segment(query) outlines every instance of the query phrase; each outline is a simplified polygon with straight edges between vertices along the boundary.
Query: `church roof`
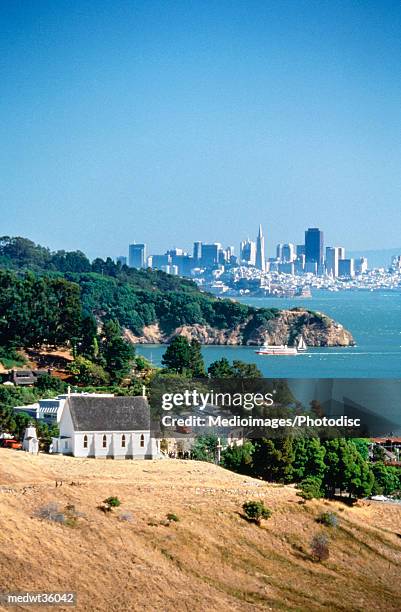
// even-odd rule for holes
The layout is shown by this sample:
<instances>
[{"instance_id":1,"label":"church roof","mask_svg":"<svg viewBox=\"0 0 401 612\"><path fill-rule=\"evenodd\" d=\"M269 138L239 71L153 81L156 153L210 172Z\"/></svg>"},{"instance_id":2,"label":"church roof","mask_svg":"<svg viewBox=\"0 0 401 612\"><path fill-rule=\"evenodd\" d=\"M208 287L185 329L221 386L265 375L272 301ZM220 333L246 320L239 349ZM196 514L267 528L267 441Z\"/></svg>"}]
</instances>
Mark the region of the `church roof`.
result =
<instances>
[{"instance_id":1,"label":"church roof","mask_svg":"<svg viewBox=\"0 0 401 612\"><path fill-rule=\"evenodd\" d=\"M150 412L148 403L146 398L141 396L111 397L97 397L73 396L68 399L65 408L69 407L74 429L76 431L123 431L150 430Z\"/></svg>"}]
</instances>

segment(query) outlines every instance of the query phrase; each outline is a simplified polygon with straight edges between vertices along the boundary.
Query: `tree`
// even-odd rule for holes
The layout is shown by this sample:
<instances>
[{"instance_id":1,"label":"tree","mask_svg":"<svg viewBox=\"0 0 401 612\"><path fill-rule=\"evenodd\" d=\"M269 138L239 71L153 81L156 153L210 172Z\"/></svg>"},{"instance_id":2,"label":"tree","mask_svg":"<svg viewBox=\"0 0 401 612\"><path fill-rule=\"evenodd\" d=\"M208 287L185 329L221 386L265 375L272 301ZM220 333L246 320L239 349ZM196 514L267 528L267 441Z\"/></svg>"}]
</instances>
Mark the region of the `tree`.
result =
<instances>
[{"instance_id":1,"label":"tree","mask_svg":"<svg viewBox=\"0 0 401 612\"><path fill-rule=\"evenodd\" d=\"M208 369L209 375L213 378L219 379L224 378L232 378L234 375L234 371L226 357L224 357L211 363Z\"/></svg>"},{"instance_id":2,"label":"tree","mask_svg":"<svg viewBox=\"0 0 401 612\"><path fill-rule=\"evenodd\" d=\"M372 493L379 494L389 495L401 489L401 468L394 466L387 466L381 462L377 462L372 465L372 470L375 480Z\"/></svg>"},{"instance_id":3,"label":"tree","mask_svg":"<svg viewBox=\"0 0 401 612\"><path fill-rule=\"evenodd\" d=\"M195 339L193 339L190 344L190 367L193 377L204 377L206 373L205 371L205 367L201 350L201 346L199 342Z\"/></svg>"},{"instance_id":4,"label":"tree","mask_svg":"<svg viewBox=\"0 0 401 612\"><path fill-rule=\"evenodd\" d=\"M188 339L182 336L176 336L171 342L167 348L162 358L162 364L170 371L180 374L186 374L195 377L205 376L205 369L200 344L197 340L188 341Z\"/></svg>"},{"instance_id":5,"label":"tree","mask_svg":"<svg viewBox=\"0 0 401 612\"><path fill-rule=\"evenodd\" d=\"M232 365L233 369L233 376L236 378L247 378L245 379L261 378L262 374L255 364L251 363L250 364L243 362L239 360L234 360Z\"/></svg>"},{"instance_id":6,"label":"tree","mask_svg":"<svg viewBox=\"0 0 401 612\"><path fill-rule=\"evenodd\" d=\"M294 457L293 466L293 477L295 481L300 481L306 477L310 476L317 477L322 481L326 468L324 460L326 452L325 447L320 442L319 438L312 437L308 438L304 437L298 437L293 440Z\"/></svg>"},{"instance_id":7,"label":"tree","mask_svg":"<svg viewBox=\"0 0 401 612\"><path fill-rule=\"evenodd\" d=\"M82 356L77 356L75 360L68 367L69 371L74 377L74 381L78 384L86 386L100 386L110 384L110 377L103 367L98 364L94 363Z\"/></svg>"},{"instance_id":8,"label":"tree","mask_svg":"<svg viewBox=\"0 0 401 612\"><path fill-rule=\"evenodd\" d=\"M249 501L244 503L242 507L247 518L260 526L262 519L266 520L270 518L272 514L271 510L265 507L264 502L259 500L257 501Z\"/></svg>"},{"instance_id":9,"label":"tree","mask_svg":"<svg viewBox=\"0 0 401 612\"><path fill-rule=\"evenodd\" d=\"M368 439L364 438L355 438L354 437L353 442L357 449L359 453L363 458L363 459L368 460L369 458L369 446L370 442Z\"/></svg>"},{"instance_id":10,"label":"tree","mask_svg":"<svg viewBox=\"0 0 401 612\"><path fill-rule=\"evenodd\" d=\"M213 435L201 435L196 437L195 443L192 447L191 452L192 459L198 460L200 461L215 462L218 442L217 436Z\"/></svg>"},{"instance_id":11,"label":"tree","mask_svg":"<svg viewBox=\"0 0 401 612\"><path fill-rule=\"evenodd\" d=\"M131 370L135 356L135 349L130 343L122 338L121 333L121 329L117 321L111 320L104 323L101 339L100 353L104 363L104 368L109 375L112 382L120 382Z\"/></svg>"},{"instance_id":12,"label":"tree","mask_svg":"<svg viewBox=\"0 0 401 612\"><path fill-rule=\"evenodd\" d=\"M348 492L350 497L362 497L370 494L373 486L374 477L368 462L361 456L352 440L347 440L343 438L339 438L325 442L326 454L325 458L326 468L324 479L324 485L326 493L329 497L333 497L336 489Z\"/></svg>"},{"instance_id":13,"label":"tree","mask_svg":"<svg viewBox=\"0 0 401 612\"><path fill-rule=\"evenodd\" d=\"M253 464L256 475L268 481L281 482L286 483L292 481L293 475L293 468L294 454L292 438L288 436L281 439L274 440L265 438L258 440L255 444L255 449L253 455Z\"/></svg>"},{"instance_id":14,"label":"tree","mask_svg":"<svg viewBox=\"0 0 401 612\"><path fill-rule=\"evenodd\" d=\"M315 476L307 476L300 482L299 487L299 492L296 494L306 500L314 499L318 499L323 496L322 487L322 480Z\"/></svg>"},{"instance_id":15,"label":"tree","mask_svg":"<svg viewBox=\"0 0 401 612\"><path fill-rule=\"evenodd\" d=\"M162 364L169 370L181 374L190 370L191 360L191 348L188 339L182 336L177 336L169 344L162 358Z\"/></svg>"},{"instance_id":16,"label":"tree","mask_svg":"<svg viewBox=\"0 0 401 612\"><path fill-rule=\"evenodd\" d=\"M80 334L80 340L78 348L78 353L89 359L95 359L98 357L99 351L97 329L97 324L95 318L91 315L86 315L82 318Z\"/></svg>"},{"instance_id":17,"label":"tree","mask_svg":"<svg viewBox=\"0 0 401 612\"><path fill-rule=\"evenodd\" d=\"M251 441L246 441L241 445L235 444L226 448L222 453L221 458L221 466L232 471L244 474L251 474L252 468L252 454L254 450L254 446Z\"/></svg>"},{"instance_id":18,"label":"tree","mask_svg":"<svg viewBox=\"0 0 401 612\"><path fill-rule=\"evenodd\" d=\"M43 392L48 392L60 394L65 392L67 388L67 384L60 379L54 376L48 374L39 377L35 384L35 388Z\"/></svg>"}]
</instances>

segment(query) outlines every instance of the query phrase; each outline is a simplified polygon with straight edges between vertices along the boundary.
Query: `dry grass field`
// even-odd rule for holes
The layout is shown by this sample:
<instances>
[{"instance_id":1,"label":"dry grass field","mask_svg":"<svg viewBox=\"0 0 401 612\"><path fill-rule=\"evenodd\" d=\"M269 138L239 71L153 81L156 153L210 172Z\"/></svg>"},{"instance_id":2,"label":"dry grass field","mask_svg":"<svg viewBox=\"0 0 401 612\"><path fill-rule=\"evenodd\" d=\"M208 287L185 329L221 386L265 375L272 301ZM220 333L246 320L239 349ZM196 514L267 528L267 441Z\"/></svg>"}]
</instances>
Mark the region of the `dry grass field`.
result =
<instances>
[{"instance_id":1,"label":"dry grass field","mask_svg":"<svg viewBox=\"0 0 401 612\"><path fill-rule=\"evenodd\" d=\"M282 610L313 611L376 610L397 611L401 610L401 506L364 502L351 508L336 502L314 501L301 504L294 488L271 485L229 472L210 464L188 461L168 460L141 462L125 462L32 455L0 448L0 590L75 591L78 596L78 611L147 611ZM70 503L82 514L74 527L35 517L39 507L56 502L61 509ZM261 528L243 519L241 508L243 501L261 498L274 514ZM330 558L321 564L310 557L310 542L313 535L324 531L330 538ZM324 527L316 522L319 513L329 510L339 513L338 528ZM108 514L98 509L99 502L112 495L118 496L123 504ZM166 513L176 513L179 522L166 522Z\"/></svg>"}]
</instances>

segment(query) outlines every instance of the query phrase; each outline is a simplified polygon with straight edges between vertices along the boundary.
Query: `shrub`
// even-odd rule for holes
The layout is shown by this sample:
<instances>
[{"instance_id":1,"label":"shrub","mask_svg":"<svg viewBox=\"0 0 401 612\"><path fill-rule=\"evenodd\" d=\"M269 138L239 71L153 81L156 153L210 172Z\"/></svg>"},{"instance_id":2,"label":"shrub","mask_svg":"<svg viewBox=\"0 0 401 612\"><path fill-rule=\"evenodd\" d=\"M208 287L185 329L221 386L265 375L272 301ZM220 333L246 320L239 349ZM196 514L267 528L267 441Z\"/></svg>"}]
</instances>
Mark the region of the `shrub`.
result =
<instances>
[{"instance_id":1,"label":"shrub","mask_svg":"<svg viewBox=\"0 0 401 612\"><path fill-rule=\"evenodd\" d=\"M309 476L303 479L299 485L300 491L296 494L306 500L317 499L322 498L322 489L321 491L322 482L320 478L313 476Z\"/></svg>"},{"instance_id":2,"label":"shrub","mask_svg":"<svg viewBox=\"0 0 401 612\"><path fill-rule=\"evenodd\" d=\"M36 511L35 516L42 519L59 523L71 527L75 527L77 523L79 517L85 516L76 510L74 505L70 504L66 505L63 510L60 510L58 504L51 502L46 505L41 507Z\"/></svg>"},{"instance_id":3,"label":"shrub","mask_svg":"<svg viewBox=\"0 0 401 612\"><path fill-rule=\"evenodd\" d=\"M329 527L337 527L338 525L338 517L336 513L334 512L324 512L317 518L317 522Z\"/></svg>"},{"instance_id":4,"label":"shrub","mask_svg":"<svg viewBox=\"0 0 401 612\"><path fill-rule=\"evenodd\" d=\"M179 518L176 514L172 513L168 513L166 516L167 520L171 522L179 522L180 519Z\"/></svg>"},{"instance_id":5,"label":"shrub","mask_svg":"<svg viewBox=\"0 0 401 612\"><path fill-rule=\"evenodd\" d=\"M68 504L64 509L65 520L65 524L71 527L76 527L79 516L80 517L84 515L76 510L74 505L72 504Z\"/></svg>"},{"instance_id":6,"label":"shrub","mask_svg":"<svg viewBox=\"0 0 401 612\"><path fill-rule=\"evenodd\" d=\"M118 518L120 521L131 522L133 521L133 517L131 513L130 512L126 512L119 515Z\"/></svg>"},{"instance_id":7,"label":"shrub","mask_svg":"<svg viewBox=\"0 0 401 612\"><path fill-rule=\"evenodd\" d=\"M329 541L328 537L324 534L318 534L313 537L311 544L312 554L316 561L320 562L329 559Z\"/></svg>"},{"instance_id":8,"label":"shrub","mask_svg":"<svg viewBox=\"0 0 401 612\"><path fill-rule=\"evenodd\" d=\"M255 522L259 525L261 524L261 520L270 518L271 514L272 514L271 510L265 507L263 501L249 501L244 503L242 507L244 511L247 518Z\"/></svg>"},{"instance_id":9,"label":"shrub","mask_svg":"<svg viewBox=\"0 0 401 612\"><path fill-rule=\"evenodd\" d=\"M36 510L35 515L36 517L41 519L55 522L65 524L65 515L60 510L57 503L51 502L43 506L42 506Z\"/></svg>"},{"instance_id":10,"label":"shrub","mask_svg":"<svg viewBox=\"0 0 401 612\"><path fill-rule=\"evenodd\" d=\"M121 504L121 502L118 497L114 496L111 496L106 499L105 499L103 503L108 505L108 506L112 508L115 507L119 507Z\"/></svg>"}]
</instances>

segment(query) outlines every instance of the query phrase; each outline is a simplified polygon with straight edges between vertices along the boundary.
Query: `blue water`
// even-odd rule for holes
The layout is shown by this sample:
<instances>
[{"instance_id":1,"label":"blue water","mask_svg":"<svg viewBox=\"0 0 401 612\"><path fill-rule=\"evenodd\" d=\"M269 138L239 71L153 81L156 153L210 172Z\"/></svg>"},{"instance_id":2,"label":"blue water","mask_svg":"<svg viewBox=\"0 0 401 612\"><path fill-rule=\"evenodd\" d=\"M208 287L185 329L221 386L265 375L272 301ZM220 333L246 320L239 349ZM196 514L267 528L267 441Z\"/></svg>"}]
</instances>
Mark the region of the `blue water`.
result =
<instances>
[{"instance_id":1,"label":"blue water","mask_svg":"<svg viewBox=\"0 0 401 612\"><path fill-rule=\"evenodd\" d=\"M346 348L310 348L306 353L295 356L261 356L256 354L254 347L207 346L202 349L206 365L223 356L230 360L237 359L248 362L254 362L266 377L305 378L401 378L401 292L371 292L357 291L332 293L318 290L311 299L280 298L241 298L243 303L258 307L290 308L296 306L302 306L325 313L341 323L353 334L357 346ZM160 365L162 355L167 347L156 345L141 345L136 348L139 353L152 360L155 365Z\"/></svg>"}]
</instances>

